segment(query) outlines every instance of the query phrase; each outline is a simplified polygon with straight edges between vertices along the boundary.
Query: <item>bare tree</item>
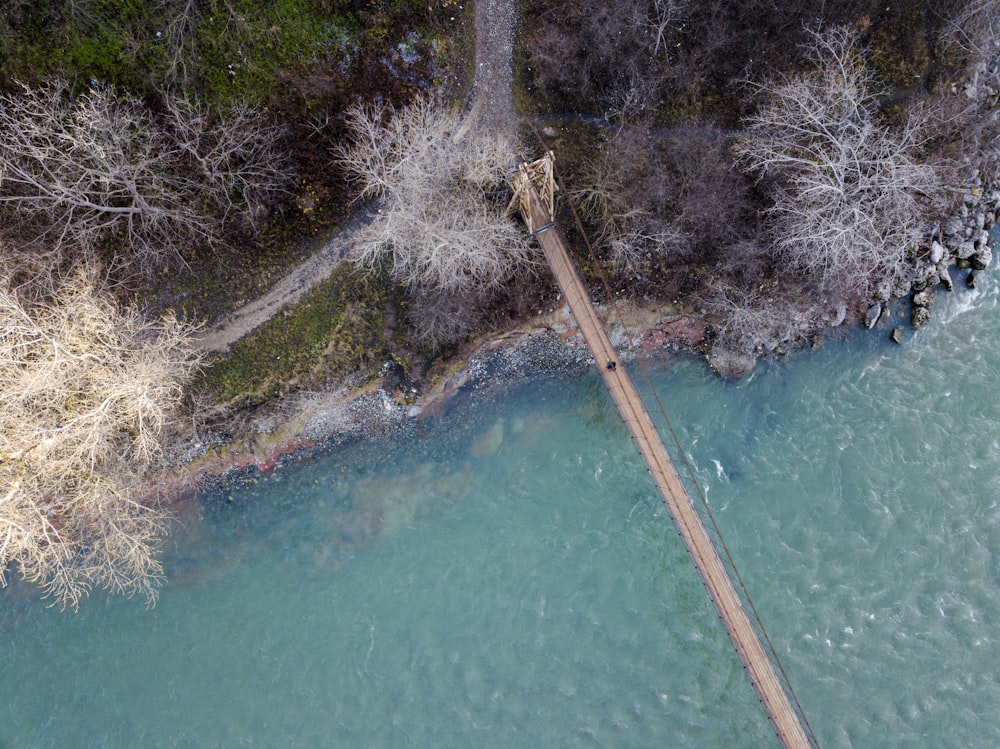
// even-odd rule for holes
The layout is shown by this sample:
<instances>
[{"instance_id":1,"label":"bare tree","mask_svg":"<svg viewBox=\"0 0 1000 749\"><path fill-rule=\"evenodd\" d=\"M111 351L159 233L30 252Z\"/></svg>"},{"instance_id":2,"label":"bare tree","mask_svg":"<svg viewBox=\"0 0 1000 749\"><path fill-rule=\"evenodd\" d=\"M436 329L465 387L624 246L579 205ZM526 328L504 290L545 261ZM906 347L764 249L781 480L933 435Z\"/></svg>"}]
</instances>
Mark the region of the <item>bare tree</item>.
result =
<instances>
[{"instance_id":1,"label":"bare tree","mask_svg":"<svg viewBox=\"0 0 1000 749\"><path fill-rule=\"evenodd\" d=\"M292 175L287 156L276 146L284 134L283 128L267 123L255 107L238 102L221 111L213 111L196 101L169 94L163 94L166 116L166 134L169 141L176 146L182 159L192 166L192 198L200 197L214 206L216 214L225 222L234 218L244 225L253 226L262 205L281 192Z\"/></svg>"},{"instance_id":2,"label":"bare tree","mask_svg":"<svg viewBox=\"0 0 1000 749\"><path fill-rule=\"evenodd\" d=\"M728 139L722 131L710 125L689 123L652 132L641 128L622 129L604 148L598 157L585 165L578 180L579 187L573 193L585 215L596 227L596 239L617 271L631 275L684 258L689 259L690 251L696 251L709 261L721 246L733 240L746 205L745 186L733 166Z\"/></svg>"},{"instance_id":3,"label":"bare tree","mask_svg":"<svg viewBox=\"0 0 1000 749\"><path fill-rule=\"evenodd\" d=\"M161 264L164 254L180 254L179 245L193 236L209 236L212 222L185 200L185 190L169 177L177 149L155 132L143 106L129 96L118 96L105 86L92 87L74 101L61 81L36 88L24 85L18 94L0 96L0 204L9 218L39 228L47 243L93 249L113 235L121 234L143 266Z\"/></svg>"},{"instance_id":4,"label":"bare tree","mask_svg":"<svg viewBox=\"0 0 1000 749\"><path fill-rule=\"evenodd\" d=\"M660 54L661 50L665 53L672 34L680 27L682 18L687 10L690 0L647 0L646 6L646 13L639 16L639 26L645 30L652 40L650 44L652 55L656 56Z\"/></svg>"},{"instance_id":5,"label":"bare tree","mask_svg":"<svg viewBox=\"0 0 1000 749\"><path fill-rule=\"evenodd\" d=\"M196 0L162 0L168 20L162 35L163 41L168 51L167 69L165 75L167 82L176 83L181 90L188 89L190 79L188 64L196 55L195 47L197 12Z\"/></svg>"},{"instance_id":6,"label":"bare tree","mask_svg":"<svg viewBox=\"0 0 1000 749\"><path fill-rule=\"evenodd\" d=\"M480 129L471 129L463 133L459 114L429 100L420 100L401 110L389 110L381 106L355 106L347 112L347 121L352 138L349 146L338 151L339 161L360 184L362 197L379 197L383 204L371 230L370 239L357 255L357 262L371 268L388 259L393 277L408 284L456 293L472 289L497 290L503 287L516 269L528 265L534 252L524 231L505 215L507 195L506 176L515 159L513 145L504 138Z\"/></svg>"},{"instance_id":7,"label":"bare tree","mask_svg":"<svg viewBox=\"0 0 1000 749\"><path fill-rule=\"evenodd\" d=\"M968 0L945 27L941 37L942 47L951 53L961 65L960 78L937 103L938 127L944 138L957 144L963 160L968 160L988 185L1000 185L1000 118L997 114L997 93L1000 89L1000 0Z\"/></svg>"},{"instance_id":8,"label":"bare tree","mask_svg":"<svg viewBox=\"0 0 1000 749\"><path fill-rule=\"evenodd\" d=\"M218 237L224 217L234 211L251 212L257 201L281 184L287 175L276 147L281 132L264 124L256 111L241 106L214 118L205 109L187 101L167 98L168 127L157 124L138 99L95 85L74 98L64 82L56 81L37 87L22 85L19 93L0 96L0 212L26 236L47 245L89 251L115 244L114 262L145 274L173 259L182 258L193 242Z\"/></svg>"},{"instance_id":9,"label":"bare tree","mask_svg":"<svg viewBox=\"0 0 1000 749\"><path fill-rule=\"evenodd\" d=\"M941 37L943 47L953 53L969 58L973 66L980 63L987 65L994 60L1000 51L1000 0L967 0L945 25Z\"/></svg>"},{"instance_id":10,"label":"bare tree","mask_svg":"<svg viewBox=\"0 0 1000 749\"><path fill-rule=\"evenodd\" d=\"M540 12L530 23L525 40L532 74L539 87L555 89L577 108L582 101L591 100L602 107L606 116L628 121L659 106L676 39L690 4L689 0L622 0L613 4L601 0L569 0L559 3L535 2Z\"/></svg>"},{"instance_id":11,"label":"bare tree","mask_svg":"<svg viewBox=\"0 0 1000 749\"><path fill-rule=\"evenodd\" d=\"M623 130L610 142L597 159L586 164L579 180L580 186L571 192L586 219L597 225L596 244L606 253L613 269L628 276L640 273L650 260L665 255L684 241L684 235L666 220L645 189L646 157L652 145L647 132L635 130Z\"/></svg>"},{"instance_id":12,"label":"bare tree","mask_svg":"<svg viewBox=\"0 0 1000 749\"><path fill-rule=\"evenodd\" d=\"M843 27L811 32L808 51L814 70L759 86L767 101L747 122L747 130L737 146L745 166L768 181L772 193L774 244L791 263L815 278L822 289L852 298L868 298L882 281L893 282L911 272L909 257L920 238L926 198L935 193L939 180L934 167L918 160L917 153L923 142L920 114L911 112L895 129L879 123L876 111L881 93L857 48L855 33Z\"/></svg>"},{"instance_id":13,"label":"bare tree","mask_svg":"<svg viewBox=\"0 0 1000 749\"><path fill-rule=\"evenodd\" d=\"M164 513L142 502L142 474L161 453L161 442L198 360L190 343L189 329L170 316L153 323L134 310L119 308L110 297L95 289L86 273L77 273L56 289L47 301L28 302L4 284L0 285L0 485L0 583L12 567L63 606L75 607L94 586L129 595L139 593L154 602L163 571L156 554L166 527Z\"/></svg>"},{"instance_id":14,"label":"bare tree","mask_svg":"<svg viewBox=\"0 0 1000 749\"><path fill-rule=\"evenodd\" d=\"M422 341L436 346L453 344L465 338L481 323L482 311L485 301L475 289L448 292L437 288L413 287L409 289L410 302L407 316L417 333L417 337Z\"/></svg>"},{"instance_id":15,"label":"bare tree","mask_svg":"<svg viewBox=\"0 0 1000 749\"><path fill-rule=\"evenodd\" d=\"M793 341L804 333L815 316L808 299L793 294L783 298L775 286L766 290L760 288L751 290L728 287L722 288L720 293L705 302L706 309L718 320L715 347L745 352L754 356L772 351L782 344Z\"/></svg>"}]
</instances>

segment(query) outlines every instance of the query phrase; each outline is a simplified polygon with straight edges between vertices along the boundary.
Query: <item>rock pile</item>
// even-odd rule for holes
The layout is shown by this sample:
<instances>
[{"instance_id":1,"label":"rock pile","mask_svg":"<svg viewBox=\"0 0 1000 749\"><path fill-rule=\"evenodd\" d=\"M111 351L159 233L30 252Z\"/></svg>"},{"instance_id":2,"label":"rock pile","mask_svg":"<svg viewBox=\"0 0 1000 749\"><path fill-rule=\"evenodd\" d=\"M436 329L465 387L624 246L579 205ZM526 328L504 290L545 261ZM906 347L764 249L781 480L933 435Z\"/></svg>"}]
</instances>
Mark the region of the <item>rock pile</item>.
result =
<instances>
[{"instance_id":1,"label":"rock pile","mask_svg":"<svg viewBox=\"0 0 1000 749\"><path fill-rule=\"evenodd\" d=\"M887 285L881 289L876 300L865 313L864 323L870 329L883 317L886 302L912 295L911 326L918 330L930 318L930 310L939 286L948 291L953 290L952 269L968 272L965 283L970 287L975 287L975 272L985 270L992 263L995 240L990 232L1000 213L1000 189L984 187L978 170L973 170L967 182L961 188L964 194L962 203L955 215L931 228L919 250L912 278L891 288Z\"/></svg>"}]
</instances>

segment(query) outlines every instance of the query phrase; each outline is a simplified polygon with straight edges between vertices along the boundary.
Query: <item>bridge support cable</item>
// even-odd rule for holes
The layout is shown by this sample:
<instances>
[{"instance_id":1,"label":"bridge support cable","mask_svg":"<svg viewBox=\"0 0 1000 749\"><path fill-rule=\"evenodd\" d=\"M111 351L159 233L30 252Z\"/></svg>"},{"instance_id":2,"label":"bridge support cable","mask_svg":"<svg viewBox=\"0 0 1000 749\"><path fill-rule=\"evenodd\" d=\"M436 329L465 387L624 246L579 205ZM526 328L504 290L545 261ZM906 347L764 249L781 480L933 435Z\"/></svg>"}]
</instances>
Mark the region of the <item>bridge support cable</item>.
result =
<instances>
[{"instance_id":1,"label":"bridge support cable","mask_svg":"<svg viewBox=\"0 0 1000 749\"><path fill-rule=\"evenodd\" d=\"M510 207L518 210L540 245L594 359L599 372L637 447L740 658L778 737L786 749L810 749L816 746L815 737L806 729L753 625L726 567L674 467L651 417L596 312L588 291L569 256L565 239L554 219L554 198L553 157L551 152L536 162L522 164L510 180L514 194Z\"/></svg>"}]
</instances>

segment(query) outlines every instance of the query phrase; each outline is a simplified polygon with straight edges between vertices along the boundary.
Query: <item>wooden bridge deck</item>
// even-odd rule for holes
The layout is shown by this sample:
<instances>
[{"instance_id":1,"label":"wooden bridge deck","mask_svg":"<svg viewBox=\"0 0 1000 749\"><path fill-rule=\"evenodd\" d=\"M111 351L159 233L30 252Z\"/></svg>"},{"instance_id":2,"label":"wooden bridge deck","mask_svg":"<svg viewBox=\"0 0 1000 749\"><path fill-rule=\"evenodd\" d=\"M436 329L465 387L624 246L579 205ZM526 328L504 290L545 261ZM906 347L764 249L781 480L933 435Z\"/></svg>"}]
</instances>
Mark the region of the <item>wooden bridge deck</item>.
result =
<instances>
[{"instance_id":1,"label":"wooden bridge deck","mask_svg":"<svg viewBox=\"0 0 1000 749\"><path fill-rule=\"evenodd\" d=\"M565 239L530 180L525 187L527 203L532 215L525 217L541 247L593 357L600 374L635 442L720 616L781 742L789 749L808 749L813 746L770 659L763 646L722 560L671 461L660 436L635 386L596 313L590 295L567 253ZM616 362L615 369L608 368L607 362Z\"/></svg>"}]
</instances>

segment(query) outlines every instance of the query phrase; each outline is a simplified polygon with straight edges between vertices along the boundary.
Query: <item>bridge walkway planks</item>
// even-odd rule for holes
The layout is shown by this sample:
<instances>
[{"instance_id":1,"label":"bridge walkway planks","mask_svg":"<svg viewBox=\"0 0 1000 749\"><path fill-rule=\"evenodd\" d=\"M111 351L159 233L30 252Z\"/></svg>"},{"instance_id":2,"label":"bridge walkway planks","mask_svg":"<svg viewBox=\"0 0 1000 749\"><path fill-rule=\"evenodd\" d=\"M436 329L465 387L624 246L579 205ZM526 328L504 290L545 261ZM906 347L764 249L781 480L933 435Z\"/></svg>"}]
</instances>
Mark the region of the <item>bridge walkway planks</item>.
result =
<instances>
[{"instance_id":1,"label":"bridge walkway planks","mask_svg":"<svg viewBox=\"0 0 1000 749\"><path fill-rule=\"evenodd\" d=\"M531 216L526 218L538 241L595 361L600 374L634 440L679 532L685 546L709 594L777 734L786 749L809 749L814 746L805 730L777 673L761 642L723 562L671 461L658 432L626 368L620 363L618 354L595 310L591 297L568 254L564 237L532 184L525 189ZM608 368L607 362L615 362L615 368Z\"/></svg>"}]
</instances>

